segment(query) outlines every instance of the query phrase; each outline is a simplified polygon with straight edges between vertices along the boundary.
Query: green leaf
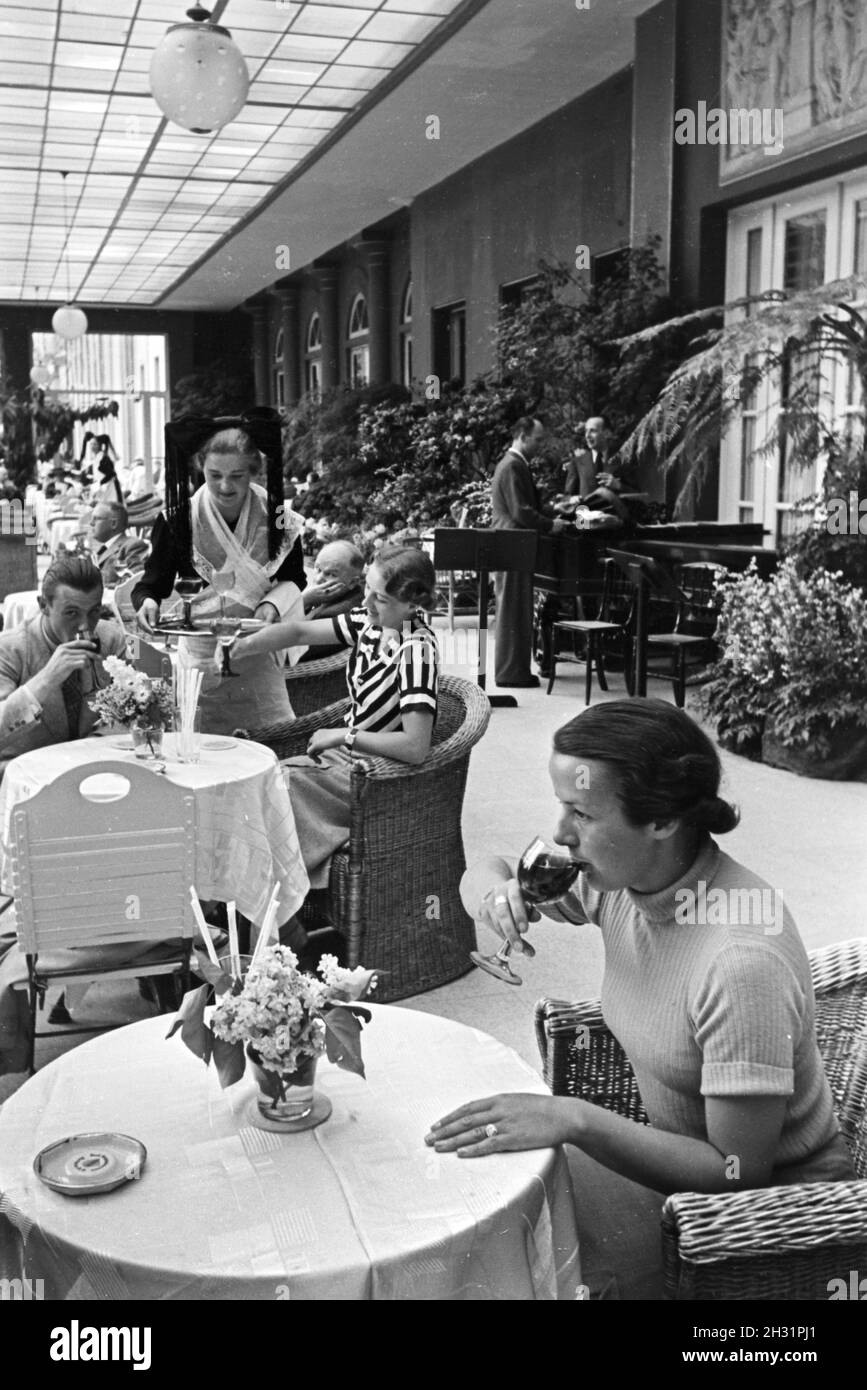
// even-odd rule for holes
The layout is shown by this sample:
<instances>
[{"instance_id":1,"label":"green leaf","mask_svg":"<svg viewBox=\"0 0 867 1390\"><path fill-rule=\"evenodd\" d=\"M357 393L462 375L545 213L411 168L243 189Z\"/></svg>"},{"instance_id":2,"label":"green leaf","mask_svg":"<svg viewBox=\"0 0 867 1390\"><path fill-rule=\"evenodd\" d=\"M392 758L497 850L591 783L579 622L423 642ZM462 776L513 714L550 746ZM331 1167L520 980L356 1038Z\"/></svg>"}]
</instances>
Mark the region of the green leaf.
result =
<instances>
[{"instance_id":1,"label":"green leaf","mask_svg":"<svg viewBox=\"0 0 867 1390\"><path fill-rule=\"evenodd\" d=\"M210 990L207 984L197 989L186 993L183 998L175 1021L166 1037L170 1038L180 1029L183 1042L197 1056L208 1063L212 1050L213 1034L205 1023L204 1012Z\"/></svg>"},{"instance_id":2,"label":"green leaf","mask_svg":"<svg viewBox=\"0 0 867 1390\"><path fill-rule=\"evenodd\" d=\"M196 947L194 952L197 963L197 973L207 981L209 985L213 986L216 994L221 995L231 990L233 982L230 976L220 967L215 966L206 952Z\"/></svg>"},{"instance_id":3,"label":"green leaf","mask_svg":"<svg viewBox=\"0 0 867 1390\"><path fill-rule=\"evenodd\" d=\"M221 1088L225 1089L234 1084L244 1075L245 1068L244 1045L239 1042L229 1042L213 1034L213 1059L220 1083Z\"/></svg>"},{"instance_id":4,"label":"green leaf","mask_svg":"<svg viewBox=\"0 0 867 1390\"><path fill-rule=\"evenodd\" d=\"M329 1060L344 1069L365 1077L364 1067L361 1055L361 1018L368 1022L371 1016L368 1010L359 1007L338 1004L323 1015L326 1032L326 1051Z\"/></svg>"}]
</instances>

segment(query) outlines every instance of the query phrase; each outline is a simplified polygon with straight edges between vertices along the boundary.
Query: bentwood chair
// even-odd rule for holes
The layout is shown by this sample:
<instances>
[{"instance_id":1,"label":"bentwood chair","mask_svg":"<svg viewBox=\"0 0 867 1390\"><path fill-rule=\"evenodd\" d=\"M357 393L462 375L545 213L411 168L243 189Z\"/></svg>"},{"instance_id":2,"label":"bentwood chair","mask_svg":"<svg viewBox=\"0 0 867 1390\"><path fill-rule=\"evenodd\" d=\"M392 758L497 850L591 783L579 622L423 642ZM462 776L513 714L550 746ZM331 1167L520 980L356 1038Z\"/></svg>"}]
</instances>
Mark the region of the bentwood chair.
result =
<instances>
[{"instance_id":1,"label":"bentwood chair","mask_svg":"<svg viewBox=\"0 0 867 1390\"><path fill-rule=\"evenodd\" d=\"M479 686L452 676L439 677L438 711L430 752L422 766L410 766L385 757L355 756L351 782L351 825L348 845L333 856L328 893L328 917L346 940L349 967L361 964L381 972L376 998L383 1001L396 1000L442 985L470 971L469 952L475 949L475 929L460 900L458 887L466 866L461 831L461 813L471 750L486 731L491 709ZM257 732L257 740L271 746L280 758L303 754L315 729L339 726L349 705L346 699L302 718Z\"/></svg>"},{"instance_id":2,"label":"bentwood chair","mask_svg":"<svg viewBox=\"0 0 867 1390\"><path fill-rule=\"evenodd\" d=\"M816 999L816 1032L842 1132L849 1146L858 1180L839 1183L804 1183L717 1194L678 1193L667 1198L662 1210L662 1244L667 1297L679 1300L828 1300L830 1280L848 1277L848 1271L867 1269L867 939L854 939L809 952ZM603 1020L598 999L572 1004L545 998L536 1005L536 1031L546 1082L555 1094L576 1096L640 1123L648 1123L630 1061Z\"/></svg>"},{"instance_id":3,"label":"bentwood chair","mask_svg":"<svg viewBox=\"0 0 867 1390\"><path fill-rule=\"evenodd\" d=\"M715 650L714 637L719 615L719 600L715 585L721 566L699 562L682 565L678 577L678 598L673 629L666 632L649 632L647 639L649 660L656 651L670 653L670 665L666 671L654 670L648 663L648 672L672 680L677 707L684 708L687 679L687 666L689 658L704 665L711 660Z\"/></svg>"},{"instance_id":4,"label":"bentwood chair","mask_svg":"<svg viewBox=\"0 0 867 1390\"><path fill-rule=\"evenodd\" d=\"M119 979L171 974L175 981L177 1003L189 983L189 961L194 925L189 892L195 873L195 799L191 792L129 762L107 761L67 771L30 798L16 804L12 812L10 855L19 947L27 959L30 1012L29 1072L34 1072L35 1038L57 1034L36 1033L37 1006L43 1007L47 986L85 984L103 978ZM63 1030L70 1033L100 1031L93 1024ZM129 947L128 952L112 951L105 962L104 947Z\"/></svg>"},{"instance_id":5,"label":"bentwood chair","mask_svg":"<svg viewBox=\"0 0 867 1390\"><path fill-rule=\"evenodd\" d=\"M551 693L556 677L557 660L563 657L557 651L556 632L570 633L574 638L583 637L585 641L585 705L589 705L592 691L592 672L595 664L600 687L604 692L608 690L604 666L605 646L613 641L617 644L624 667L626 686L631 696L633 687L633 665L632 660L633 636L634 588L614 560L607 558L603 561L602 591L598 618L594 620L580 619L563 619L553 623L555 636L552 646L547 694Z\"/></svg>"}]
</instances>

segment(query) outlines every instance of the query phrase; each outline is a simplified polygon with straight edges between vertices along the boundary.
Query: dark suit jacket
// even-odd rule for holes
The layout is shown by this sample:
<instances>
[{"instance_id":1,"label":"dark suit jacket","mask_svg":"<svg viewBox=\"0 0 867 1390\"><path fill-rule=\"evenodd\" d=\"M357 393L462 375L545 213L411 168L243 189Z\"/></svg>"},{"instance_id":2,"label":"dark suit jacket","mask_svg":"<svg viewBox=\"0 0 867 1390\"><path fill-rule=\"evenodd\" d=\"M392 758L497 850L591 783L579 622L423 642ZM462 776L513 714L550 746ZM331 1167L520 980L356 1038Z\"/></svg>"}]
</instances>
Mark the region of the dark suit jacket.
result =
<instances>
[{"instance_id":1,"label":"dark suit jacket","mask_svg":"<svg viewBox=\"0 0 867 1390\"><path fill-rule=\"evenodd\" d=\"M551 533L554 518L541 513L539 495L528 464L522 456L509 449L497 465L492 481L492 529L532 530L545 534Z\"/></svg>"},{"instance_id":2,"label":"dark suit jacket","mask_svg":"<svg viewBox=\"0 0 867 1390\"><path fill-rule=\"evenodd\" d=\"M617 453L611 450L606 457L601 451L597 452L595 461L590 450L584 449L571 460L567 467L563 491L568 495L587 497L597 489L596 474L602 472L609 472L621 481L628 491L631 486L631 480L624 475Z\"/></svg>"},{"instance_id":3,"label":"dark suit jacket","mask_svg":"<svg viewBox=\"0 0 867 1390\"><path fill-rule=\"evenodd\" d=\"M119 582L119 570L142 570L150 547L148 542L139 537L128 535L124 533L121 538L113 542L100 560L94 552L95 562L99 568L106 586L113 587Z\"/></svg>"},{"instance_id":4,"label":"dark suit jacket","mask_svg":"<svg viewBox=\"0 0 867 1390\"><path fill-rule=\"evenodd\" d=\"M41 614L14 629L0 634L0 771L8 760L34 749L66 741L71 737L62 692L59 685L47 695L39 715L32 714L29 698L21 693L21 687L46 666L54 649L44 636ZM79 724L78 736L85 736L93 730L97 717L87 702L87 695L110 682L98 660L85 673L84 697ZM96 628L102 655L124 656L126 649L126 635L116 622L100 621Z\"/></svg>"}]
</instances>

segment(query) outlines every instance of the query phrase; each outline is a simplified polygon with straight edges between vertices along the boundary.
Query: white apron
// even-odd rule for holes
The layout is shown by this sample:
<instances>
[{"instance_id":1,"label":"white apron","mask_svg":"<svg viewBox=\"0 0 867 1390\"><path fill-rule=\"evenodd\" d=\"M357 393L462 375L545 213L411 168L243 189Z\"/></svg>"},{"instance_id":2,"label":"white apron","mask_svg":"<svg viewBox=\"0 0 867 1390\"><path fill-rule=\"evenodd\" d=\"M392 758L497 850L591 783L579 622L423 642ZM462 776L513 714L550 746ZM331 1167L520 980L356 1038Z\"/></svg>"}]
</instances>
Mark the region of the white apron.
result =
<instances>
[{"instance_id":1,"label":"white apron","mask_svg":"<svg viewBox=\"0 0 867 1390\"><path fill-rule=\"evenodd\" d=\"M277 556L269 560L267 552L268 515L266 491L254 482L250 488L234 532L226 524L203 485L191 501L194 568L207 585L192 601L193 619L218 618L221 611L221 595L214 586L214 575L223 588L224 612L228 617L252 617L257 606L266 599L275 605L281 618L303 612L303 600L296 584L288 582L274 583L273 578L300 534L301 521L284 507L284 538ZM267 653L232 661L235 678L219 678L219 646L211 635L179 639L178 663L181 668L197 667L203 675L200 703L203 733L232 734L237 728L250 732L293 717L285 685L284 653Z\"/></svg>"}]
</instances>

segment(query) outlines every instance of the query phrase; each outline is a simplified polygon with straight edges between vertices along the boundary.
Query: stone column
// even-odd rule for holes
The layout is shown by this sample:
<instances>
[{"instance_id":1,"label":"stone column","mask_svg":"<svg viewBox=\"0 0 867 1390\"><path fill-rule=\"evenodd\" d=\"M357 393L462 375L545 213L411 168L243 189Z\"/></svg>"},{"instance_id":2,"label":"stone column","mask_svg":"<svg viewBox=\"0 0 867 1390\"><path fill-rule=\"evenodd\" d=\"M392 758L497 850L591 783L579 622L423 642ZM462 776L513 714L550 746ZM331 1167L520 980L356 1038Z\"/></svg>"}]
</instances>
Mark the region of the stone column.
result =
<instances>
[{"instance_id":1,"label":"stone column","mask_svg":"<svg viewBox=\"0 0 867 1390\"><path fill-rule=\"evenodd\" d=\"M341 376L340 364L342 347L339 318L339 268L335 265L315 266L322 337L322 388L323 392L340 384Z\"/></svg>"},{"instance_id":2,"label":"stone column","mask_svg":"<svg viewBox=\"0 0 867 1390\"><path fill-rule=\"evenodd\" d=\"M300 380L300 365L301 361L299 337L299 291L297 286L278 286L275 295L280 305L281 325L283 337L283 371L286 408L291 408L298 402L301 393Z\"/></svg>"},{"instance_id":3,"label":"stone column","mask_svg":"<svg viewBox=\"0 0 867 1390\"><path fill-rule=\"evenodd\" d=\"M391 339L390 258L391 247L389 241L380 240L360 243L366 258L368 275L369 357L370 385L380 385L388 383L391 379L390 343Z\"/></svg>"},{"instance_id":4,"label":"stone column","mask_svg":"<svg viewBox=\"0 0 867 1390\"><path fill-rule=\"evenodd\" d=\"M270 404L270 383L268 335L268 322L267 303L254 301L244 305L244 310L251 315L253 322L252 346L255 388L255 404L261 406Z\"/></svg>"}]
</instances>

